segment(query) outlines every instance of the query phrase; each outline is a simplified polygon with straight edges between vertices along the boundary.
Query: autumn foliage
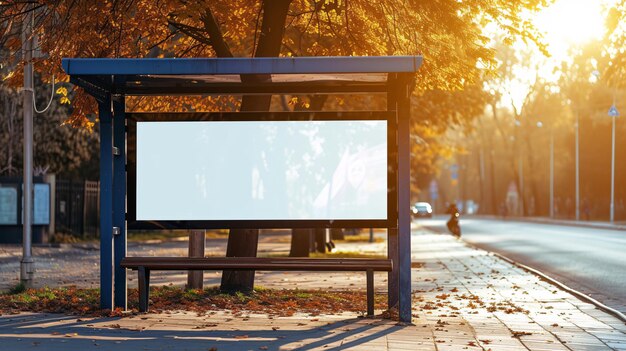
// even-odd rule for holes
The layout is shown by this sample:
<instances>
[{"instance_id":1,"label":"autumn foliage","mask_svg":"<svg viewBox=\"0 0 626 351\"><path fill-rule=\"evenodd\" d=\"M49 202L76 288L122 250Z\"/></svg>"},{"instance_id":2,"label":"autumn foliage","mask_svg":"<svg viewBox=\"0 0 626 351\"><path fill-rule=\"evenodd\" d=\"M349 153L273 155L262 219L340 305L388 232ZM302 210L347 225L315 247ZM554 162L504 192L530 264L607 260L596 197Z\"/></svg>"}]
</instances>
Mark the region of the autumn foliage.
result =
<instances>
[{"instance_id":1,"label":"autumn foliage","mask_svg":"<svg viewBox=\"0 0 626 351\"><path fill-rule=\"evenodd\" d=\"M522 12L535 10L548 1L542 0L512 2L503 0L462 2L449 0L429 1L306 1L302 0L260 1L239 0L233 1L175 1L108 0L62 1L39 0L34 7L36 40L43 55L36 60L35 67L48 82L53 74L59 82L68 82L60 64L62 57L202 57L373 55L395 55L416 54L425 55L425 64L419 75L418 96L430 91L448 91L461 90L479 82L485 73L495 68L494 51L488 47L489 40L482 32L482 28L491 23L501 28L509 40L520 37L535 41L537 35L527 21L523 19ZM1 27L6 34L2 43L8 51L12 68L5 78L13 87L21 84L20 40L21 24L27 10L25 2L9 1L2 5L4 17ZM213 109L212 99L201 98L174 102L168 99L152 100L145 104L135 102L134 109L153 109L161 103L163 109ZM88 125L88 115L95 112L95 103L80 90L69 93L74 109L69 121L78 125ZM274 34L267 31L273 20L284 24L284 34L279 38L277 50L263 43L264 38ZM430 121L453 122L444 114L444 118L426 117ZM67 93L58 98L68 98Z\"/></svg>"},{"instance_id":2,"label":"autumn foliage","mask_svg":"<svg viewBox=\"0 0 626 351\"><path fill-rule=\"evenodd\" d=\"M288 290L262 289L258 288L251 295L237 294L223 294L218 289L190 290L171 286L151 287L150 310L157 313L178 310L192 311L201 314L209 314L213 311L227 310L236 315L243 313L263 313L275 316L290 316L296 313L304 313L312 315L352 312L358 313L366 311L366 300L364 292L356 291ZM99 298L99 290L70 287L68 288L51 288L29 289L20 293L0 295L0 314L15 313L22 311L56 313L64 313L82 315L121 316L121 310L108 311L100 309ZM138 289L129 289L129 310L138 312ZM377 296L375 301L377 310L385 308L385 296Z\"/></svg>"}]
</instances>

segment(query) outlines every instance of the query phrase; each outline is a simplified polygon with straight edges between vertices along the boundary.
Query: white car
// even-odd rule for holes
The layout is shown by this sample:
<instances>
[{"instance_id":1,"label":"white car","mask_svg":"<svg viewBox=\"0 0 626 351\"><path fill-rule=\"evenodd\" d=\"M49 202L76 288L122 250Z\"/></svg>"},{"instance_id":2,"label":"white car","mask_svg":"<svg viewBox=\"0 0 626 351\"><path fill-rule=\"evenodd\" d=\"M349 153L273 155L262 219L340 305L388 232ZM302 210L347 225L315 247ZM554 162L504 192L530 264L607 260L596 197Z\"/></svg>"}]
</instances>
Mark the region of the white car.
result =
<instances>
[{"instance_id":1,"label":"white car","mask_svg":"<svg viewBox=\"0 0 626 351\"><path fill-rule=\"evenodd\" d=\"M417 202L416 204L411 207L411 210L413 217L424 217L431 218L432 216L432 207L429 203L425 202Z\"/></svg>"}]
</instances>

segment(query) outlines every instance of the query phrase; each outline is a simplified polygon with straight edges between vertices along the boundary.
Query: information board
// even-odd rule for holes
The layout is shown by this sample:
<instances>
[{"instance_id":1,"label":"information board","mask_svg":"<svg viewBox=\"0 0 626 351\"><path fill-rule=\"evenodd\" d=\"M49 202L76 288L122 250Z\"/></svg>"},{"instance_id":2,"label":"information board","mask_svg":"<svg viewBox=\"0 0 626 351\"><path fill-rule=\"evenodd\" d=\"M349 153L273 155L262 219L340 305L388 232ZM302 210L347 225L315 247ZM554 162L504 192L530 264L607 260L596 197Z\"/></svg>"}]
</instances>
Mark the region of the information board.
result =
<instances>
[{"instance_id":1,"label":"information board","mask_svg":"<svg viewBox=\"0 0 626 351\"><path fill-rule=\"evenodd\" d=\"M0 184L0 225L18 225L18 192L17 185L11 184Z\"/></svg>"},{"instance_id":2,"label":"information board","mask_svg":"<svg viewBox=\"0 0 626 351\"><path fill-rule=\"evenodd\" d=\"M50 222L50 188L49 184L34 184L33 191L34 189L33 214L33 225L48 225Z\"/></svg>"},{"instance_id":3,"label":"information board","mask_svg":"<svg viewBox=\"0 0 626 351\"><path fill-rule=\"evenodd\" d=\"M333 120L329 121L231 121L137 122L136 149L136 221L231 220L387 220L388 179L387 144L387 120Z\"/></svg>"},{"instance_id":4,"label":"information board","mask_svg":"<svg viewBox=\"0 0 626 351\"><path fill-rule=\"evenodd\" d=\"M33 192L32 225L48 225L50 222L50 185L43 183L34 183L33 186ZM22 210L24 205L23 198L22 199ZM24 222L22 213L21 223Z\"/></svg>"}]
</instances>

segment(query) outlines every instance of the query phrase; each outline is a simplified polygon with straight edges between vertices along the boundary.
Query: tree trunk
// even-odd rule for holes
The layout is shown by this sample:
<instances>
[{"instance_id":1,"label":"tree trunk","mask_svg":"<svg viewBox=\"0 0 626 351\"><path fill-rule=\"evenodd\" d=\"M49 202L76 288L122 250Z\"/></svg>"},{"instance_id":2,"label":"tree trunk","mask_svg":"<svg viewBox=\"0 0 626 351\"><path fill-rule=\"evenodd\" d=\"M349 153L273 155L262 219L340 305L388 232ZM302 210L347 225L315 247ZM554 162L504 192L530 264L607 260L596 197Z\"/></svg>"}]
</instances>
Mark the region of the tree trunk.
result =
<instances>
[{"instance_id":1,"label":"tree trunk","mask_svg":"<svg viewBox=\"0 0 626 351\"><path fill-rule=\"evenodd\" d=\"M489 155L489 163L490 183L491 197L492 213L498 214L499 205L497 201L496 186L495 169L494 164L494 152L491 148Z\"/></svg>"},{"instance_id":2,"label":"tree trunk","mask_svg":"<svg viewBox=\"0 0 626 351\"><path fill-rule=\"evenodd\" d=\"M256 257L259 229L231 229L229 233L226 256L229 257ZM239 291L247 293L253 291L254 281L254 271L224 270L222 276L220 290L231 293Z\"/></svg>"},{"instance_id":3,"label":"tree trunk","mask_svg":"<svg viewBox=\"0 0 626 351\"><path fill-rule=\"evenodd\" d=\"M292 229L291 244L290 252L288 257L309 257L310 249L311 245L311 241L313 230L311 229Z\"/></svg>"},{"instance_id":4,"label":"tree trunk","mask_svg":"<svg viewBox=\"0 0 626 351\"><path fill-rule=\"evenodd\" d=\"M291 245L289 257L308 257L310 252L311 242L310 236L314 235L313 234L313 229L310 230L308 235L305 236L299 229L292 229ZM324 105L327 100L328 96L326 95L316 95L314 96L310 96L309 107L308 109L301 105L296 106L294 110L299 111L309 110L318 111L322 110Z\"/></svg>"},{"instance_id":5,"label":"tree trunk","mask_svg":"<svg viewBox=\"0 0 626 351\"><path fill-rule=\"evenodd\" d=\"M189 240L188 257L204 257L205 253L205 248L206 234L205 230L191 230L189 233ZM203 271L193 270L188 272L188 278L187 289L203 289Z\"/></svg>"},{"instance_id":6,"label":"tree trunk","mask_svg":"<svg viewBox=\"0 0 626 351\"><path fill-rule=\"evenodd\" d=\"M277 1L263 1L263 16L260 37L254 56L259 57L274 57L279 56L287 14L291 0L281 0ZM230 229L226 257L256 257L257 251L259 229ZM221 290L231 292L237 291L252 292L254 283L254 271L243 271L225 270L222 275L221 284ZM242 97L241 111L269 111L271 99L271 95L266 96L246 96ZM264 81L271 78L267 76L241 76L242 82Z\"/></svg>"},{"instance_id":7,"label":"tree trunk","mask_svg":"<svg viewBox=\"0 0 626 351\"><path fill-rule=\"evenodd\" d=\"M533 155L534 155L533 148L530 138L527 134L525 139L528 152L528 174L532 175L534 176L529 177L531 193L535 200L535 212L543 214L544 208L543 201L537 201L540 199L534 170L535 167ZM546 212L549 213L549 207Z\"/></svg>"},{"instance_id":8,"label":"tree trunk","mask_svg":"<svg viewBox=\"0 0 626 351\"><path fill-rule=\"evenodd\" d=\"M316 251L320 253L326 253L326 229L324 228L315 228L314 233L315 233Z\"/></svg>"},{"instance_id":9,"label":"tree trunk","mask_svg":"<svg viewBox=\"0 0 626 351\"><path fill-rule=\"evenodd\" d=\"M334 240L343 240L345 239L343 230L340 228L331 228L330 231L331 239Z\"/></svg>"}]
</instances>

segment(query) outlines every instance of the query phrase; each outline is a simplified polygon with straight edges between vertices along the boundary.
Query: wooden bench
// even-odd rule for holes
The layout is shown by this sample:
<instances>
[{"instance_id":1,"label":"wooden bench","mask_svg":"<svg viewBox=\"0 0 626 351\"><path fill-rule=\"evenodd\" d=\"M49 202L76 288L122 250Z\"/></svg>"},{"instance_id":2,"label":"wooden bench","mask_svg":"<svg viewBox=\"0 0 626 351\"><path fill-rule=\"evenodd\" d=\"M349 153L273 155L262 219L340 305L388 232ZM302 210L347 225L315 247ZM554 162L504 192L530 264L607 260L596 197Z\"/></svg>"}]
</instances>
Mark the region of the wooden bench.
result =
<instances>
[{"instance_id":1,"label":"wooden bench","mask_svg":"<svg viewBox=\"0 0 626 351\"><path fill-rule=\"evenodd\" d=\"M374 313L374 271L392 271L392 263L391 259L345 258L334 259L330 258L319 259L311 258L277 258L221 257L199 258L177 257L124 257L121 262L121 267L138 270L139 302L139 311L148 312L150 270L244 270L267 271L359 271L366 272L367 284L367 315L371 317Z\"/></svg>"}]
</instances>

